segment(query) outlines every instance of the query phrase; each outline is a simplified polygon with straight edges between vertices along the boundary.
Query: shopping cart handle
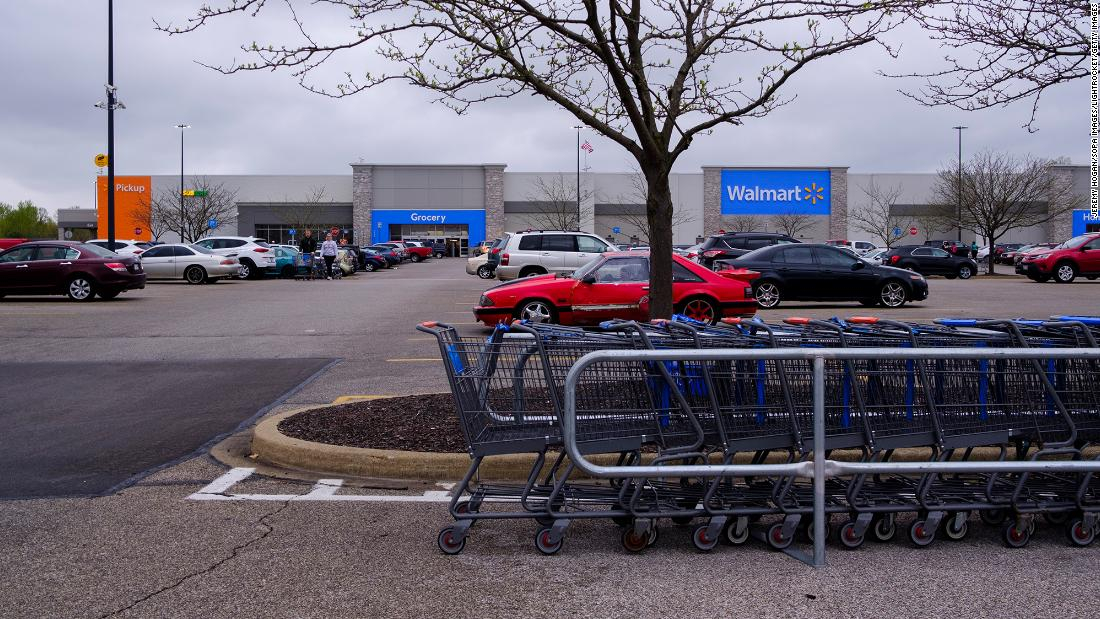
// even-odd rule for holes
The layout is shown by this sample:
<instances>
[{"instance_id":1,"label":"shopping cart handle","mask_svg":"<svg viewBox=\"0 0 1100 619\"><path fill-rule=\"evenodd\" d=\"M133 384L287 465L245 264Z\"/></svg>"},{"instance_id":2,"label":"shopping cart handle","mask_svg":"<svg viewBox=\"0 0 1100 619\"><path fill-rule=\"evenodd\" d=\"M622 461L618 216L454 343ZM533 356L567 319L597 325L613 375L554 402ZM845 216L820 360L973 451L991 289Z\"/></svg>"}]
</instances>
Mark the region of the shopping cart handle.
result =
<instances>
[{"instance_id":1,"label":"shopping cart handle","mask_svg":"<svg viewBox=\"0 0 1100 619\"><path fill-rule=\"evenodd\" d=\"M1054 316L1053 319L1059 321L1070 321L1079 322L1086 325L1095 326L1100 326L1100 316L1084 316L1062 315L1060 316Z\"/></svg>"},{"instance_id":2,"label":"shopping cart handle","mask_svg":"<svg viewBox=\"0 0 1100 619\"><path fill-rule=\"evenodd\" d=\"M847 322L854 324L875 324L879 321L879 317L869 316L853 316L849 318L848 317Z\"/></svg>"},{"instance_id":3,"label":"shopping cart handle","mask_svg":"<svg viewBox=\"0 0 1100 619\"><path fill-rule=\"evenodd\" d=\"M975 319L965 319L943 318L933 320L936 323L944 326L963 327L972 327L977 325L978 321Z\"/></svg>"},{"instance_id":4,"label":"shopping cart handle","mask_svg":"<svg viewBox=\"0 0 1100 619\"><path fill-rule=\"evenodd\" d=\"M805 317L789 317L783 320L784 323L792 325L806 325L810 323L810 319Z\"/></svg>"}]
</instances>

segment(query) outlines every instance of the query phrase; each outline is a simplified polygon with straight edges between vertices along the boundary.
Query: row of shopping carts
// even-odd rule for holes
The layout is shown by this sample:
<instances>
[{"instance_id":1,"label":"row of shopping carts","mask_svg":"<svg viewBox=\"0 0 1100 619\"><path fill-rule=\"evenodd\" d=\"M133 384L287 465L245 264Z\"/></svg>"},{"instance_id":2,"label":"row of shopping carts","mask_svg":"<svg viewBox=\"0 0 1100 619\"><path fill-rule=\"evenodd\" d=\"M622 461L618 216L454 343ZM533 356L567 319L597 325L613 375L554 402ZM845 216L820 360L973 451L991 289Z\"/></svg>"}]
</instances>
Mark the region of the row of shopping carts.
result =
<instances>
[{"instance_id":1,"label":"row of shopping carts","mask_svg":"<svg viewBox=\"0 0 1100 619\"><path fill-rule=\"evenodd\" d=\"M663 518L682 525L693 523L692 542L702 551L759 537L775 549L787 549L800 534L812 538L813 482L793 475L584 479L561 447L566 373L587 353L602 350L662 350L814 348L1097 348L1100 318L1064 316L1045 320L940 320L924 325L869 317L822 320L791 318L780 324L734 319L712 326L681 317L648 323L611 321L594 330L517 322L497 327L489 337L464 337L445 323L422 323L417 329L436 335L472 462L449 507L455 523L439 532L438 545L447 554L462 552L472 526L482 520L523 518L537 521L536 548L549 555L560 550L571 521L606 518L619 525L622 547L636 553L655 543ZM1091 448L1100 438L1100 363L1094 358L1010 359L992 355L987 359L825 359L825 450L831 456L876 463L910 459L938 461L985 459L1043 461L1094 458ZM814 453L812 361L762 358L745 360L601 361L585 368L575 388L576 438L580 452L616 464L686 465L809 461ZM1020 473L860 474L827 480L825 512L842 515L837 539L846 548L857 548L868 538L886 542L897 535L899 515L913 514L907 536L916 546L926 546L939 537L965 538L974 511L985 523L1000 526L1007 546L1024 547L1034 533L1037 517L1063 527L1073 545L1089 546L1100 528L1100 478L1090 473L1046 473L1038 468ZM483 458L504 454L534 454L524 483L499 483L479 478Z\"/></svg>"}]
</instances>

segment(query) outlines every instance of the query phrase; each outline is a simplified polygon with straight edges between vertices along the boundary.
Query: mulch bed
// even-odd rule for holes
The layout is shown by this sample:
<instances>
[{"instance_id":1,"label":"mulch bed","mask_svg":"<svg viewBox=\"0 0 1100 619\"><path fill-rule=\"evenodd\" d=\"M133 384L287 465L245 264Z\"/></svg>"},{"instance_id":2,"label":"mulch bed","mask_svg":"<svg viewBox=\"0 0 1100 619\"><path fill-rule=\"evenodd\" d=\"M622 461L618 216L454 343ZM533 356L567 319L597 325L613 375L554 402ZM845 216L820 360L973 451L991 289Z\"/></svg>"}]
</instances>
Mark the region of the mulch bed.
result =
<instances>
[{"instance_id":1,"label":"mulch bed","mask_svg":"<svg viewBox=\"0 0 1100 619\"><path fill-rule=\"evenodd\" d=\"M303 440L343 446L443 453L466 453L466 445L459 424L453 396L449 393L398 397L354 402L342 405L311 410L287 418L279 424L279 431L285 435Z\"/></svg>"}]
</instances>

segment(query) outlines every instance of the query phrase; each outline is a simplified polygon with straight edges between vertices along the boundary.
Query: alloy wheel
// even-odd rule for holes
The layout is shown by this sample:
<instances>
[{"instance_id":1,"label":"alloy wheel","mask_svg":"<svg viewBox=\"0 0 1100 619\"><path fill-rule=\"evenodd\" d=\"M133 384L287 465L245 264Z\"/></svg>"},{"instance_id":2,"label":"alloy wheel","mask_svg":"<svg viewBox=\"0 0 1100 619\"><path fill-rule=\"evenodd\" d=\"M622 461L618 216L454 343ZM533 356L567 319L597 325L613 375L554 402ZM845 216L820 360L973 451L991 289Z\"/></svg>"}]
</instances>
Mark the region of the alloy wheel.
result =
<instances>
[{"instance_id":1,"label":"alloy wheel","mask_svg":"<svg viewBox=\"0 0 1100 619\"><path fill-rule=\"evenodd\" d=\"M546 303L541 301L533 301L524 305L520 313L520 318L526 320L533 322L540 323L550 322L553 316L552 311Z\"/></svg>"},{"instance_id":2,"label":"alloy wheel","mask_svg":"<svg viewBox=\"0 0 1100 619\"><path fill-rule=\"evenodd\" d=\"M87 300L92 294L92 287L90 282L83 278L74 278L69 285L69 296L76 300Z\"/></svg>"},{"instance_id":3,"label":"alloy wheel","mask_svg":"<svg viewBox=\"0 0 1100 619\"><path fill-rule=\"evenodd\" d=\"M758 303L761 307L768 308L774 307L779 304L780 298L780 293L777 285L770 282L766 282L758 285L755 295Z\"/></svg>"},{"instance_id":4,"label":"alloy wheel","mask_svg":"<svg viewBox=\"0 0 1100 619\"><path fill-rule=\"evenodd\" d=\"M888 282L881 288L880 297L883 304L887 307L898 307L905 303L905 289L897 282Z\"/></svg>"}]
</instances>

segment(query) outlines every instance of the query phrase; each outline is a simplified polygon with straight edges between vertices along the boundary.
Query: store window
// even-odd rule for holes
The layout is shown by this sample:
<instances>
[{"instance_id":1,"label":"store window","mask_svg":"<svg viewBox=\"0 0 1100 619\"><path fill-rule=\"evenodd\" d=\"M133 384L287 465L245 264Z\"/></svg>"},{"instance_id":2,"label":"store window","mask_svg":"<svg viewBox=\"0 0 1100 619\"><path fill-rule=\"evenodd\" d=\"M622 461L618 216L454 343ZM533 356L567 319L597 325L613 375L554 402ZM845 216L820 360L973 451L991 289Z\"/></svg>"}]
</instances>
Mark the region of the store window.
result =
<instances>
[{"instance_id":1,"label":"store window","mask_svg":"<svg viewBox=\"0 0 1100 619\"><path fill-rule=\"evenodd\" d=\"M292 226L281 224L256 224L254 235L271 243L295 245L301 239L305 228L294 228L295 232L293 236L288 233ZM334 223L332 224L321 224L310 226L314 238L321 242L332 228L337 228L341 232L334 240L346 239L349 244L354 243L354 236L351 224L347 223Z\"/></svg>"}]
</instances>

